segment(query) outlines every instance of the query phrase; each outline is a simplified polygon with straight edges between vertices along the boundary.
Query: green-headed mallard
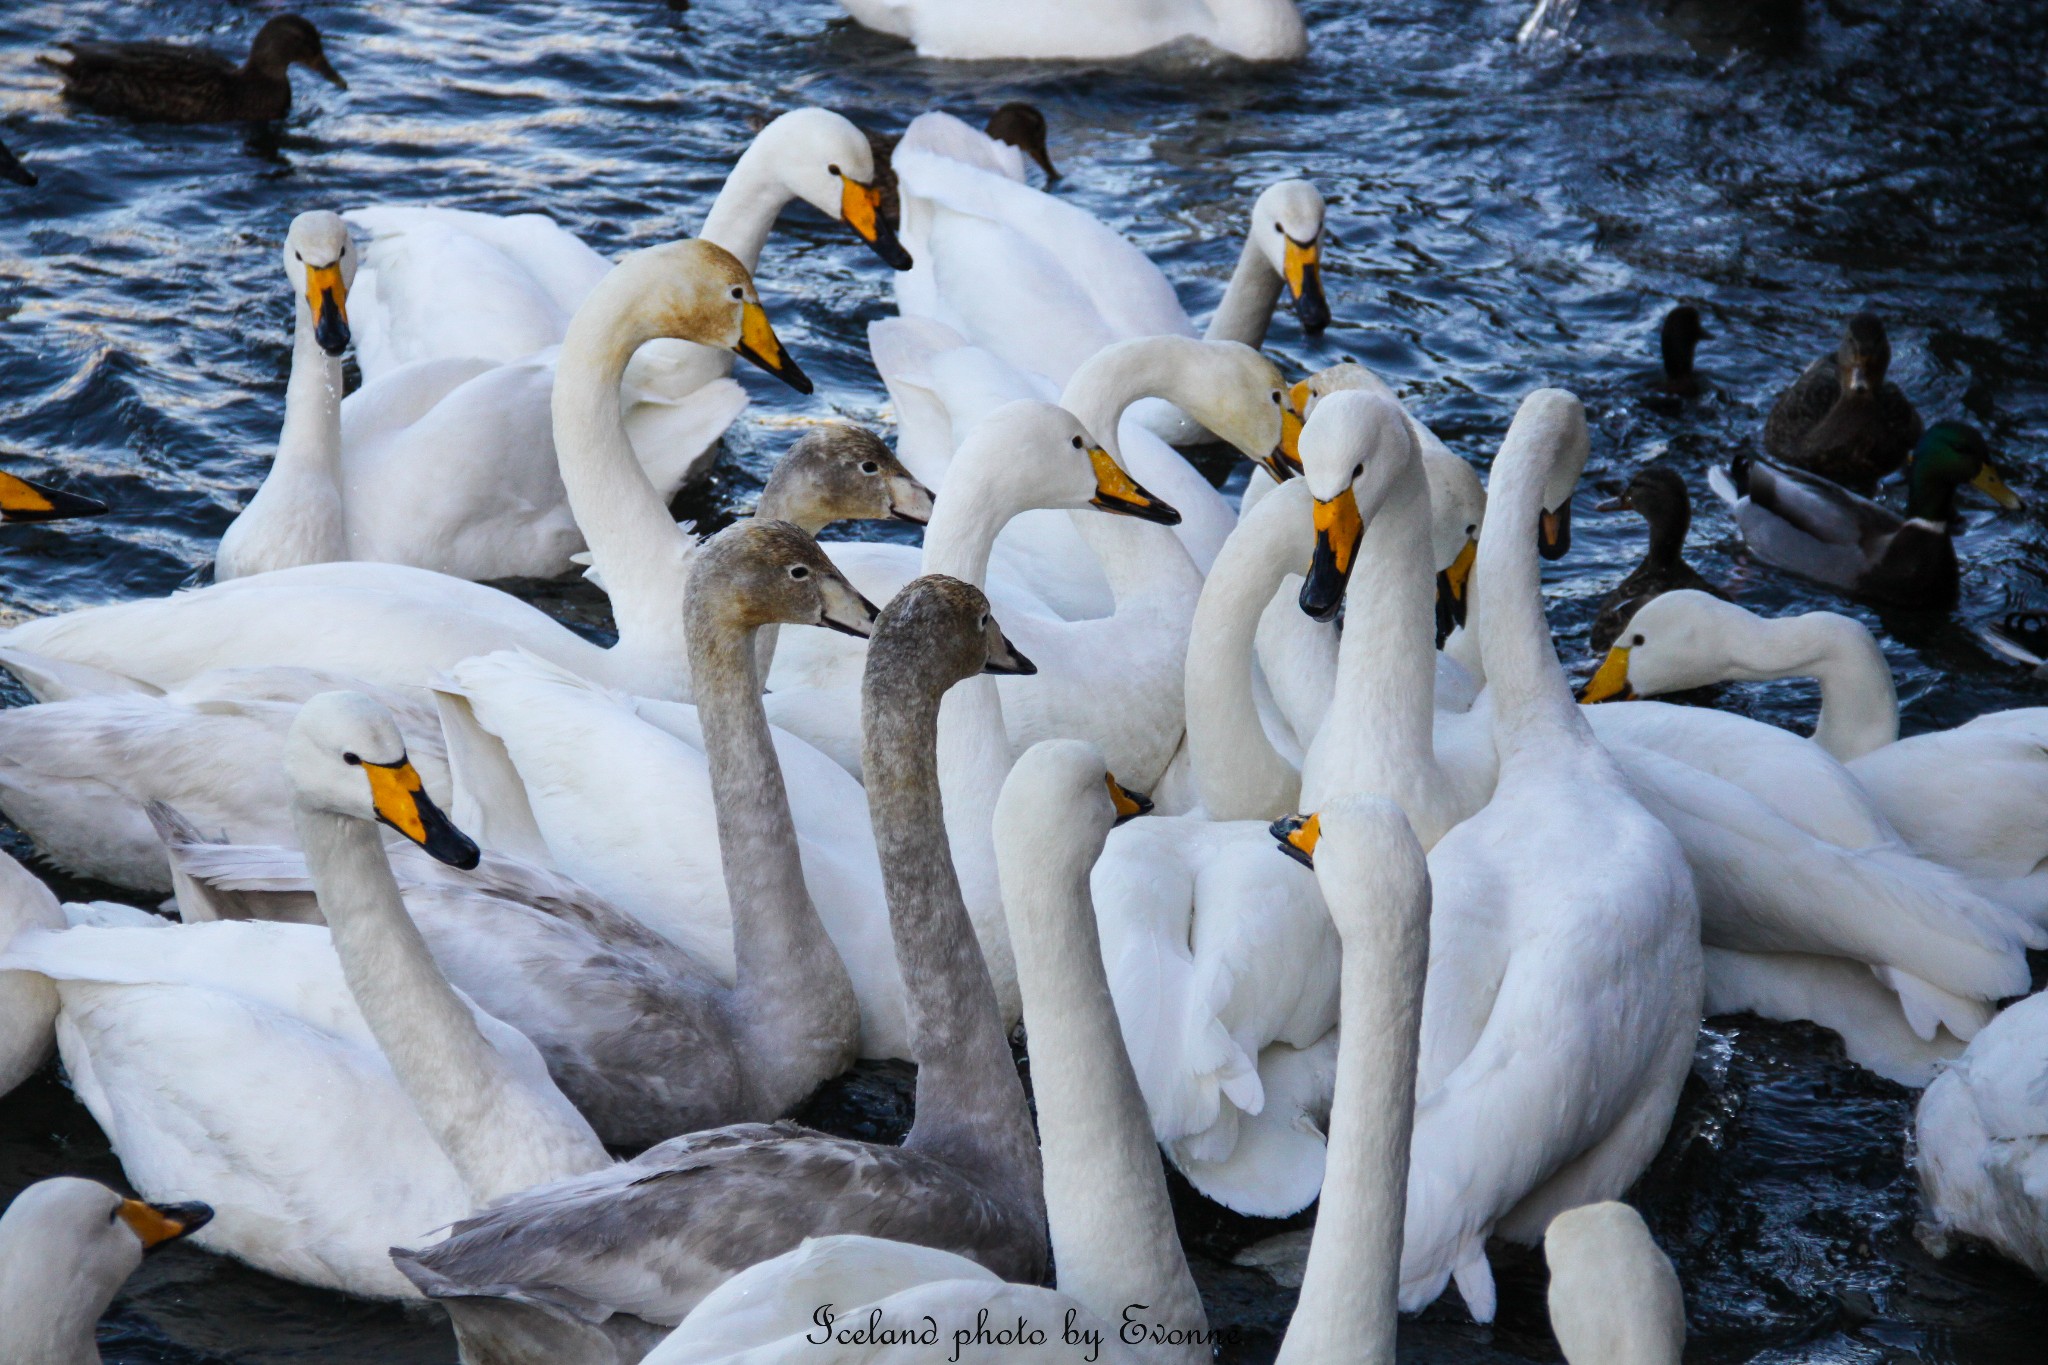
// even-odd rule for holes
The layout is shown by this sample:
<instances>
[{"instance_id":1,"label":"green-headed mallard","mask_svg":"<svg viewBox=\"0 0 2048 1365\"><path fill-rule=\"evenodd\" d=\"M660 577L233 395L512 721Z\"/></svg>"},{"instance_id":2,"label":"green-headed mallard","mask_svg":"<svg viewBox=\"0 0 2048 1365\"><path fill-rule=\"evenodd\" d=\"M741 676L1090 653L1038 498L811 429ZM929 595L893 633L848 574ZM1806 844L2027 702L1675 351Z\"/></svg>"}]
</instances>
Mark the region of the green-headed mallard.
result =
<instances>
[{"instance_id":1,"label":"green-headed mallard","mask_svg":"<svg viewBox=\"0 0 2048 1365\"><path fill-rule=\"evenodd\" d=\"M1760 559L1875 602L1906 608L1944 610L1955 604L1959 589L1957 558L1950 534L1956 489L1969 483L2008 509L2022 505L1991 464L1982 436L1966 424L1943 421L1927 431L1913 453L1907 510L1904 516L1815 475L1746 458L1738 459L1727 473L1712 470L1709 482L1733 508L1747 543Z\"/></svg>"},{"instance_id":2,"label":"green-headed mallard","mask_svg":"<svg viewBox=\"0 0 2048 1365\"><path fill-rule=\"evenodd\" d=\"M294 14L271 18L255 36L247 61L240 65L212 49L157 42L112 43L86 42L61 44L71 60L38 59L64 75L64 95L97 111L143 121L185 123L275 120L288 115L291 98L288 70L294 64L306 66L343 90L348 86L325 57L321 36L309 21Z\"/></svg>"},{"instance_id":3,"label":"green-headed mallard","mask_svg":"<svg viewBox=\"0 0 2048 1365\"><path fill-rule=\"evenodd\" d=\"M1774 461L1815 473L1859 492L1871 492L1877 481L1901 467L1922 435L1922 421L1899 386L1884 379L1891 352L1883 323L1872 313L1858 313L1849 319L1835 354L1815 360L1792 386L1777 397L1766 423L1763 446Z\"/></svg>"},{"instance_id":4,"label":"green-headed mallard","mask_svg":"<svg viewBox=\"0 0 2048 1365\"><path fill-rule=\"evenodd\" d=\"M1645 519L1650 534L1644 561L1608 593L1593 626L1591 641L1594 650L1606 650L1640 605L1662 594L1682 589L1698 589L1722 598L1726 595L1685 562L1683 552L1691 516L1689 493L1681 476L1666 465L1652 464L1636 472L1621 497L1600 505L1600 511L1634 510Z\"/></svg>"}]
</instances>

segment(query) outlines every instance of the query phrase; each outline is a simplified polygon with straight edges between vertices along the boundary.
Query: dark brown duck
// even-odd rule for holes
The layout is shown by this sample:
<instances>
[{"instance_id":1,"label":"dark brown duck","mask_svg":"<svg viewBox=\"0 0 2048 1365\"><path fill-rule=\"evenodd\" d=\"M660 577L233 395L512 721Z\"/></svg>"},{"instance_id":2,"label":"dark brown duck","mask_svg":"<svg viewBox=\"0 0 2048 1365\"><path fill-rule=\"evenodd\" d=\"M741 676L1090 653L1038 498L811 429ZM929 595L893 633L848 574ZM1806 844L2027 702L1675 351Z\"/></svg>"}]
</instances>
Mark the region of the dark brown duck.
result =
<instances>
[{"instance_id":1,"label":"dark brown duck","mask_svg":"<svg viewBox=\"0 0 2048 1365\"><path fill-rule=\"evenodd\" d=\"M271 18L256 35L247 60L238 66L228 57L207 48L158 42L109 43L85 42L60 44L70 59L38 58L64 76L64 97L98 111L142 121L186 124L283 119L291 104L290 66L304 65L343 90L348 86L327 60L320 35L310 22L294 14Z\"/></svg>"},{"instance_id":2,"label":"dark brown duck","mask_svg":"<svg viewBox=\"0 0 2048 1365\"><path fill-rule=\"evenodd\" d=\"M984 131L992 138L1016 147L1032 159L1046 174L1048 185L1059 178L1059 173L1050 157L1047 144L1048 125L1042 111L1025 102L1010 102L998 108L986 124ZM891 156L901 135L877 133L863 129L873 150L877 186L882 190L881 212L891 223L900 223L900 196Z\"/></svg>"},{"instance_id":3,"label":"dark brown duck","mask_svg":"<svg viewBox=\"0 0 2048 1365\"><path fill-rule=\"evenodd\" d=\"M1648 525L1649 539L1644 561L1608 593L1593 624L1591 641L1594 651L1605 651L1637 610L1651 598L1680 589L1697 589L1725 599L1726 593L1704 578L1683 559L1691 515L1689 493L1680 475L1667 466L1652 464L1636 472L1622 496L1599 506L1600 511L1632 510L1640 514Z\"/></svg>"},{"instance_id":4,"label":"dark brown duck","mask_svg":"<svg viewBox=\"0 0 2048 1365\"><path fill-rule=\"evenodd\" d=\"M1881 478L1901 468L1922 435L1923 422L1898 386L1885 380L1891 352L1883 323L1874 314L1858 313L1849 319L1835 354L1815 360L1792 386L1778 397L1766 421L1764 447L1772 459L1867 494Z\"/></svg>"}]
</instances>

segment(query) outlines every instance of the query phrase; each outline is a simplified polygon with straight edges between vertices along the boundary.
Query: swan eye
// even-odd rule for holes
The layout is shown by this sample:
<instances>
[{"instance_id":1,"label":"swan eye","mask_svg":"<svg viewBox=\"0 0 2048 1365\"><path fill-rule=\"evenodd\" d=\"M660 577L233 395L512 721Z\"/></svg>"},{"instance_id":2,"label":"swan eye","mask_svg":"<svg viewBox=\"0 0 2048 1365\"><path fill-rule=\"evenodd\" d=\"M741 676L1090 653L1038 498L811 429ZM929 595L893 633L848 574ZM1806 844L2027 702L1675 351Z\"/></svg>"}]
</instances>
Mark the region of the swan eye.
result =
<instances>
[{"instance_id":1,"label":"swan eye","mask_svg":"<svg viewBox=\"0 0 2048 1365\"><path fill-rule=\"evenodd\" d=\"M302 253L298 249L294 248L293 254L295 260L303 264L304 260Z\"/></svg>"},{"instance_id":2,"label":"swan eye","mask_svg":"<svg viewBox=\"0 0 2048 1365\"><path fill-rule=\"evenodd\" d=\"M344 762L352 766L359 766L362 761L358 755L352 752L344 752L343 757Z\"/></svg>"},{"instance_id":3,"label":"swan eye","mask_svg":"<svg viewBox=\"0 0 2048 1365\"><path fill-rule=\"evenodd\" d=\"M731 297L735 300L743 300L744 294L743 286L734 286L731 291Z\"/></svg>"},{"instance_id":4,"label":"swan eye","mask_svg":"<svg viewBox=\"0 0 2048 1365\"><path fill-rule=\"evenodd\" d=\"M791 579L799 581L807 579L810 575L810 570L806 565L791 565L788 572Z\"/></svg>"},{"instance_id":5,"label":"swan eye","mask_svg":"<svg viewBox=\"0 0 2048 1365\"><path fill-rule=\"evenodd\" d=\"M1362 462L1355 466L1353 473L1351 477L1355 480L1361 477L1363 473L1363 466Z\"/></svg>"},{"instance_id":6,"label":"swan eye","mask_svg":"<svg viewBox=\"0 0 2048 1365\"><path fill-rule=\"evenodd\" d=\"M1641 647L1645 642L1645 638L1640 632L1632 636L1632 647Z\"/></svg>"},{"instance_id":7,"label":"swan eye","mask_svg":"<svg viewBox=\"0 0 2048 1365\"><path fill-rule=\"evenodd\" d=\"M1081 437L1075 435L1071 442L1072 447L1078 450L1083 448L1083 441Z\"/></svg>"},{"instance_id":8,"label":"swan eye","mask_svg":"<svg viewBox=\"0 0 2048 1365\"><path fill-rule=\"evenodd\" d=\"M1280 391L1276 390L1271 392L1270 396L1272 401L1277 405L1282 404L1282 395Z\"/></svg>"},{"instance_id":9,"label":"swan eye","mask_svg":"<svg viewBox=\"0 0 2048 1365\"><path fill-rule=\"evenodd\" d=\"M861 472L867 475L874 475L880 473L880 467L878 463L869 459L868 461L863 461L859 467Z\"/></svg>"},{"instance_id":10,"label":"swan eye","mask_svg":"<svg viewBox=\"0 0 2048 1365\"><path fill-rule=\"evenodd\" d=\"M1468 538L1475 537L1477 530L1476 524L1468 524L1466 531Z\"/></svg>"},{"instance_id":11,"label":"swan eye","mask_svg":"<svg viewBox=\"0 0 2048 1365\"><path fill-rule=\"evenodd\" d=\"M836 164L828 164L828 173L837 176L843 177L843 173L840 167Z\"/></svg>"},{"instance_id":12,"label":"swan eye","mask_svg":"<svg viewBox=\"0 0 2048 1365\"><path fill-rule=\"evenodd\" d=\"M1284 233L1284 228L1277 220L1274 224L1274 229L1276 233Z\"/></svg>"}]
</instances>

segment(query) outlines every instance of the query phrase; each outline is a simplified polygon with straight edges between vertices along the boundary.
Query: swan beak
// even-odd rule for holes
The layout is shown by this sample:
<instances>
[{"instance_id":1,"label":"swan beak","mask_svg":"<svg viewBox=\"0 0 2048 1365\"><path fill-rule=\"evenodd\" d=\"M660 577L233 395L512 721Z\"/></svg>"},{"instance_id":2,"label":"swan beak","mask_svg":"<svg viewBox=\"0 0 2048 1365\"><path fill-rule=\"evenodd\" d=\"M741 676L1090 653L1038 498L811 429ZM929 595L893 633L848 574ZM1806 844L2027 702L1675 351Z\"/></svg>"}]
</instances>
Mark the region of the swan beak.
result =
<instances>
[{"instance_id":1,"label":"swan beak","mask_svg":"<svg viewBox=\"0 0 2048 1365\"><path fill-rule=\"evenodd\" d=\"M162 1244L185 1236L205 1226L214 1217L214 1210L206 1204L195 1202L175 1204L155 1205L136 1199L125 1199L117 1210L118 1216L136 1235L146 1251Z\"/></svg>"},{"instance_id":2,"label":"swan beak","mask_svg":"<svg viewBox=\"0 0 2048 1365\"><path fill-rule=\"evenodd\" d=\"M1554 561L1563 558L1569 551L1571 543L1571 505L1567 502L1556 511L1544 510L1541 514L1539 530L1539 549L1543 558Z\"/></svg>"},{"instance_id":3,"label":"swan beak","mask_svg":"<svg viewBox=\"0 0 2048 1365\"><path fill-rule=\"evenodd\" d=\"M1305 378L1292 385L1288 391L1289 402L1294 412L1301 420L1305 421L1314 397L1311 387L1311 381Z\"/></svg>"},{"instance_id":4,"label":"swan beak","mask_svg":"<svg viewBox=\"0 0 2048 1365\"><path fill-rule=\"evenodd\" d=\"M109 509L107 504L92 498L47 487L10 474L0 473L0 522L36 522L105 514Z\"/></svg>"},{"instance_id":5,"label":"swan beak","mask_svg":"<svg viewBox=\"0 0 2048 1365\"><path fill-rule=\"evenodd\" d=\"M476 868L481 858L478 846L461 832L425 793L420 778L408 760L402 758L395 764L377 764L365 760L361 764L369 780L377 819L406 836L438 861L465 870Z\"/></svg>"},{"instance_id":6,"label":"swan beak","mask_svg":"<svg viewBox=\"0 0 2048 1365\"><path fill-rule=\"evenodd\" d=\"M872 634L877 614L875 606L843 579L834 574L820 576L819 590L822 603L819 625L857 638L867 638Z\"/></svg>"},{"instance_id":7,"label":"swan beak","mask_svg":"<svg viewBox=\"0 0 2048 1365\"><path fill-rule=\"evenodd\" d=\"M884 263L897 271L909 271L914 265L913 259L897 238L894 230L882 213L883 191L879 185L868 185L847 177L842 177L841 217Z\"/></svg>"},{"instance_id":8,"label":"swan beak","mask_svg":"<svg viewBox=\"0 0 2048 1365\"><path fill-rule=\"evenodd\" d=\"M1991 497L2000 507L2010 510L2019 510L2023 505L2022 500L2007 486L1993 466L1987 462L1982 464L1977 474L1970 480L1971 486Z\"/></svg>"},{"instance_id":9,"label":"swan beak","mask_svg":"<svg viewBox=\"0 0 2048 1365\"><path fill-rule=\"evenodd\" d=\"M1132 478L1101 447L1090 447L1088 455L1095 474L1097 489L1090 505L1100 509L1168 526L1180 524L1181 516L1177 510L1148 492Z\"/></svg>"},{"instance_id":10,"label":"swan beak","mask_svg":"<svg viewBox=\"0 0 2048 1365\"><path fill-rule=\"evenodd\" d=\"M907 475L897 475L888 480L889 518L919 525L927 525L934 510L934 495L921 482Z\"/></svg>"},{"instance_id":11,"label":"swan beak","mask_svg":"<svg viewBox=\"0 0 2048 1365\"><path fill-rule=\"evenodd\" d=\"M1029 676L1038 673L1036 665L1009 641L991 616L986 629L988 639L983 673L1001 676Z\"/></svg>"},{"instance_id":12,"label":"swan beak","mask_svg":"<svg viewBox=\"0 0 2048 1365\"><path fill-rule=\"evenodd\" d=\"M1315 501L1313 519L1316 539L1309 572L1298 597L1301 610L1316 621L1332 620L1340 606L1363 533L1363 523L1352 488L1348 484L1334 499Z\"/></svg>"},{"instance_id":13,"label":"swan beak","mask_svg":"<svg viewBox=\"0 0 2048 1365\"><path fill-rule=\"evenodd\" d=\"M1320 279L1319 246L1315 240L1301 245L1288 236L1284 250L1285 279L1297 317L1306 331L1316 334L1328 327L1332 319Z\"/></svg>"},{"instance_id":14,"label":"swan beak","mask_svg":"<svg viewBox=\"0 0 2048 1365\"><path fill-rule=\"evenodd\" d=\"M315 340L328 356L340 356L350 344L351 336L346 310L346 288L338 261L327 266L307 266L307 301L315 321Z\"/></svg>"},{"instance_id":15,"label":"swan beak","mask_svg":"<svg viewBox=\"0 0 2048 1365\"><path fill-rule=\"evenodd\" d=\"M1130 820L1149 813L1154 807L1154 802L1145 794L1127 789L1117 781L1113 775L1105 774L1105 780L1116 815L1114 825L1121 825Z\"/></svg>"},{"instance_id":16,"label":"swan beak","mask_svg":"<svg viewBox=\"0 0 2048 1365\"><path fill-rule=\"evenodd\" d=\"M1315 851L1319 841L1320 829L1319 814L1286 816L1272 822L1268 829L1279 843L1280 851L1306 867L1313 868Z\"/></svg>"},{"instance_id":17,"label":"swan beak","mask_svg":"<svg viewBox=\"0 0 2048 1365\"><path fill-rule=\"evenodd\" d=\"M1464 625L1467 616L1469 578L1476 560L1477 540L1468 538L1451 565L1439 573L1439 598L1446 605L1452 625Z\"/></svg>"},{"instance_id":18,"label":"swan beak","mask_svg":"<svg viewBox=\"0 0 2048 1365\"><path fill-rule=\"evenodd\" d=\"M1302 473L1304 468L1299 452L1299 442L1304 422L1291 407L1282 413L1282 432L1279 444L1263 464L1277 482L1285 482L1288 478Z\"/></svg>"},{"instance_id":19,"label":"swan beak","mask_svg":"<svg viewBox=\"0 0 2048 1365\"><path fill-rule=\"evenodd\" d=\"M760 304L749 299L744 305L740 342L733 348L738 355L778 378L800 393L809 394L813 391L813 384L796 363L784 350Z\"/></svg>"},{"instance_id":20,"label":"swan beak","mask_svg":"<svg viewBox=\"0 0 2048 1365\"><path fill-rule=\"evenodd\" d=\"M1624 646L1615 646L1610 649L1605 659L1580 694L1579 701L1583 704L1594 704L1614 700L1634 700L1636 695L1629 681L1629 649Z\"/></svg>"}]
</instances>

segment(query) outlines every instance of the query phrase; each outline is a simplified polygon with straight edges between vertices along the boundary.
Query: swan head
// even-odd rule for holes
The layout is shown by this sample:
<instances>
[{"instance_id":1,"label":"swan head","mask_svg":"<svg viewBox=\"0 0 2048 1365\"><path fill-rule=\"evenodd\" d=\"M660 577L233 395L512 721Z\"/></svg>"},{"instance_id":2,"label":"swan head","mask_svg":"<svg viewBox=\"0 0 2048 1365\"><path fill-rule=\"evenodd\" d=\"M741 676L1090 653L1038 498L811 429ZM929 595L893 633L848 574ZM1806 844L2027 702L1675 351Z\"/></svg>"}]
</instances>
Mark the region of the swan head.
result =
<instances>
[{"instance_id":1,"label":"swan head","mask_svg":"<svg viewBox=\"0 0 2048 1365\"><path fill-rule=\"evenodd\" d=\"M314 328L314 338L326 355L339 356L347 349L351 339L346 304L356 274L359 254L340 215L323 209L298 214L289 226L282 251L285 273Z\"/></svg>"},{"instance_id":2,"label":"swan head","mask_svg":"<svg viewBox=\"0 0 2048 1365\"><path fill-rule=\"evenodd\" d=\"M1317 334L1329 326L1331 317L1321 281L1320 254L1326 204L1319 190L1307 180L1285 180L1268 187L1255 202L1252 214L1251 239L1282 281L1295 314L1306 331Z\"/></svg>"},{"instance_id":3,"label":"swan head","mask_svg":"<svg viewBox=\"0 0 2048 1365\"><path fill-rule=\"evenodd\" d=\"M1627 700L1709 686L1728 680L1762 680L1782 676L1793 661L1816 662L1824 655L1858 652L1881 659L1877 644L1863 624L1838 613L1814 612L1794 618L1801 628L1789 659L1778 644L1789 622L1772 621L1703 591L1685 588L1661 594L1637 607L1580 695L1581 703Z\"/></svg>"},{"instance_id":4,"label":"swan head","mask_svg":"<svg viewBox=\"0 0 2048 1365\"><path fill-rule=\"evenodd\" d=\"M881 438L864 428L842 421L816 426L793 444L777 463L759 499L756 517L793 523L812 535L838 520L899 520L921 525L930 521L934 495L905 469Z\"/></svg>"},{"instance_id":5,"label":"swan head","mask_svg":"<svg viewBox=\"0 0 2048 1365\"><path fill-rule=\"evenodd\" d=\"M123 1196L96 1181L72 1177L58 1177L37 1182L24 1189L0 1216L0 1251L14 1246L32 1249L32 1256L13 1258L15 1274L32 1282L10 1286L26 1301L34 1303L53 1317L72 1317L76 1322L62 1324L89 1337L92 1325L147 1252L196 1231L213 1218L213 1209L200 1203L157 1205Z\"/></svg>"},{"instance_id":6,"label":"swan head","mask_svg":"<svg viewBox=\"0 0 2048 1365\"><path fill-rule=\"evenodd\" d=\"M284 767L294 787L294 800L301 809L383 825L398 831L439 861L466 870L479 863L479 849L432 801L407 756L402 735L388 708L362 693L335 691L317 694L302 706L285 739Z\"/></svg>"},{"instance_id":7,"label":"swan head","mask_svg":"<svg viewBox=\"0 0 2048 1365\"><path fill-rule=\"evenodd\" d=\"M1339 797L1314 813L1280 818L1269 827L1282 853L1314 870L1336 927L1346 943L1377 945L1392 939L1402 919L1420 907L1426 921L1430 883L1426 856L1403 810L1391 800L1362 792Z\"/></svg>"},{"instance_id":8,"label":"swan head","mask_svg":"<svg viewBox=\"0 0 2048 1365\"><path fill-rule=\"evenodd\" d=\"M1438 572L1438 604L1449 625L1464 625L1469 601L1469 583L1486 512L1486 491L1476 472L1464 459L1448 453L1435 458L1425 449L1423 463L1431 501L1433 563Z\"/></svg>"},{"instance_id":9,"label":"swan head","mask_svg":"<svg viewBox=\"0 0 2048 1365\"><path fill-rule=\"evenodd\" d=\"M847 581L811 536L790 522L755 519L730 526L698 546L685 593L686 630L695 639L707 632L742 633L772 624L815 625L864 639L871 634L877 610Z\"/></svg>"},{"instance_id":10,"label":"swan head","mask_svg":"<svg viewBox=\"0 0 2048 1365\"><path fill-rule=\"evenodd\" d=\"M1545 559L1559 560L1569 552L1571 541L1571 500L1590 454L1590 439L1583 407L1578 397L1562 389L1541 389L1530 394L1521 404L1502 444L1502 455L1519 441L1538 441L1547 453L1539 513L1538 550ZM1494 468L1499 469L1502 461L1497 455Z\"/></svg>"},{"instance_id":11,"label":"swan head","mask_svg":"<svg viewBox=\"0 0 2048 1365\"><path fill-rule=\"evenodd\" d=\"M1368 522L1387 498L1402 473L1416 458L1414 439L1402 408L1390 398L1360 390L1338 392L1318 402L1302 433L1303 478L1314 501L1315 546L1300 598L1301 609L1316 620L1331 620L1340 605Z\"/></svg>"},{"instance_id":12,"label":"swan head","mask_svg":"<svg viewBox=\"0 0 2048 1365\"><path fill-rule=\"evenodd\" d=\"M908 584L879 612L871 639L863 685L863 728L872 734L871 712L893 709L903 698L938 697L957 683L980 674L1033 675L1037 667L1007 640L980 588L941 573L921 577Z\"/></svg>"},{"instance_id":13,"label":"swan head","mask_svg":"<svg viewBox=\"0 0 2048 1365\"><path fill-rule=\"evenodd\" d=\"M1166 525L1178 524L1180 512L1138 484L1088 432L1080 420L1059 406L1036 400L1015 400L989 413L969 431L953 461L966 477L959 478L958 497L973 497L993 510L1011 515L1034 509L1097 509Z\"/></svg>"},{"instance_id":14,"label":"swan head","mask_svg":"<svg viewBox=\"0 0 2048 1365\"><path fill-rule=\"evenodd\" d=\"M843 116L823 108L802 108L780 115L757 135L754 146L766 155L782 188L834 220L844 223L893 270L909 270L913 263L883 210L885 189L878 175L873 148L866 134Z\"/></svg>"},{"instance_id":15,"label":"swan head","mask_svg":"<svg viewBox=\"0 0 2048 1365\"><path fill-rule=\"evenodd\" d=\"M813 384L782 347L769 321L749 270L727 250L701 238L655 245L629 254L601 281L571 321L564 350L598 343L603 349L628 357L645 342L666 336L730 350L807 395Z\"/></svg>"}]
</instances>

